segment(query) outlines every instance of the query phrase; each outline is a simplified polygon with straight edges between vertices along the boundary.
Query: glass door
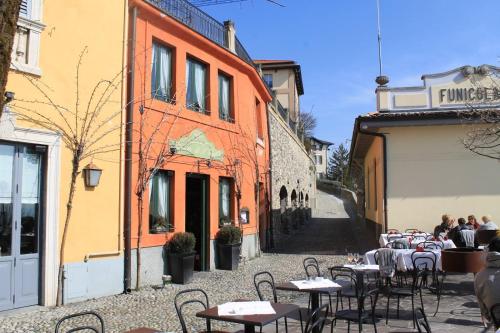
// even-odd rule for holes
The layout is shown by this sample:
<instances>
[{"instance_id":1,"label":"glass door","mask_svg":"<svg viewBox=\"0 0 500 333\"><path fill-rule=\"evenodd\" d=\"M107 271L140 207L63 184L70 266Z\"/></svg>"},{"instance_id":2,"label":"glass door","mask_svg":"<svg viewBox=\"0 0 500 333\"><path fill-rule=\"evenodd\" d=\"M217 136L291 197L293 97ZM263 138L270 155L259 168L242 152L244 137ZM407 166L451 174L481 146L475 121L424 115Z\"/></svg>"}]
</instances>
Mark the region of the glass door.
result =
<instances>
[{"instance_id":1,"label":"glass door","mask_svg":"<svg viewBox=\"0 0 500 333\"><path fill-rule=\"evenodd\" d=\"M0 280L8 282L0 284L0 310L27 306L39 303L40 267L39 262L40 257L39 252L41 220L43 173L43 165L44 151L32 146L0 143Z\"/></svg>"}]
</instances>

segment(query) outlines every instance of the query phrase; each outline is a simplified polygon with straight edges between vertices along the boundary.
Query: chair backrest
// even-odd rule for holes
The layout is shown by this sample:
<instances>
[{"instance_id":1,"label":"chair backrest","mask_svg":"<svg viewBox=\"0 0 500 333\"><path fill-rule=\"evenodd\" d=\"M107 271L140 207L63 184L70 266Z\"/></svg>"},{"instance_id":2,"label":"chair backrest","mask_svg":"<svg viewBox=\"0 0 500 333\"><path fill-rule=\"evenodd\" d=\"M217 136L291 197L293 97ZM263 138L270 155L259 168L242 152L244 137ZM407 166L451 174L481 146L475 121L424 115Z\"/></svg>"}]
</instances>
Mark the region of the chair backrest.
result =
<instances>
[{"instance_id":1,"label":"chair backrest","mask_svg":"<svg viewBox=\"0 0 500 333\"><path fill-rule=\"evenodd\" d=\"M423 332L428 333L432 333L431 328L424 311L422 308L417 308L414 315L416 316L415 321L418 332L422 333Z\"/></svg>"},{"instance_id":2,"label":"chair backrest","mask_svg":"<svg viewBox=\"0 0 500 333\"><path fill-rule=\"evenodd\" d=\"M404 236L401 234L388 234L387 237L388 242L394 241L394 240L403 238Z\"/></svg>"},{"instance_id":3,"label":"chair backrest","mask_svg":"<svg viewBox=\"0 0 500 333\"><path fill-rule=\"evenodd\" d=\"M419 252L415 251L411 254L411 258L414 270L417 269L431 271L435 271L436 269L437 257L436 253L429 251L423 250L425 251Z\"/></svg>"},{"instance_id":4,"label":"chair backrest","mask_svg":"<svg viewBox=\"0 0 500 333\"><path fill-rule=\"evenodd\" d=\"M303 260L303 266L307 277L315 276L319 276L322 274L321 273L317 259L313 257L308 257Z\"/></svg>"},{"instance_id":5,"label":"chair backrest","mask_svg":"<svg viewBox=\"0 0 500 333\"><path fill-rule=\"evenodd\" d=\"M413 228L407 228L409 229L405 229L405 233L416 233L420 230Z\"/></svg>"},{"instance_id":6,"label":"chair backrest","mask_svg":"<svg viewBox=\"0 0 500 333\"><path fill-rule=\"evenodd\" d=\"M324 327L327 320L327 316L329 309L329 304L327 303L321 306L313 311L310 315L308 320L307 320L304 332L307 333L312 333L316 328L316 332L322 332ZM316 318L316 320L313 319Z\"/></svg>"},{"instance_id":7,"label":"chair backrest","mask_svg":"<svg viewBox=\"0 0 500 333\"><path fill-rule=\"evenodd\" d=\"M174 304L182 329L182 333L187 333L189 332L183 315L184 307L188 305L197 305L202 307L202 309L209 309L209 301L208 296L204 290L200 289L187 289L177 293L174 299ZM207 331L211 331L211 327L210 320L206 318L206 327Z\"/></svg>"},{"instance_id":8,"label":"chair backrest","mask_svg":"<svg viewBox=\"0 0 500 333\"><path fill-rule=\"evenodd\" d=\"M434 235L430 234L428 234L425 238L426 241L433 241L434 239Z\"/></svg>"},{"instance_id":9,"label":"chair backrest","mask_svg":"<svg viewBox=\"0 0 500 333\"><path fill-rule=\"evenodd\" d=\"M104 321L101 316L97 313L93 311L86 311L65 316L58 321L55 328L55 333L69 333L83 331L91 331L95 333L105 333ZM99 323L97 326L92 326L89 324L81 324L79 319L83 317L87 317L89 319L93 319L92 321ZM66 326L65 322L69 326L71 325L71 320L77 318L75 321L78 321L74 327L64 327Z\"/></svg>"},{"instance_id":10,"label":"chair backrest","mask_svg":"<svg viewBox=\"0 0 500 333\"><path fill-rule=\"evenodd\" d=\"M254 276L254 283L258 296L261 301L269 300L270 299L265 297L264 288L266 286L271 289L272 293L272 301L276 303L278 302L274 279L271 273L267 271L261 271L263 272L256 273Z\"/></svg>"},{"instance_id":11,"label":"chair backrest","mask_svg":"<svg viewBox=\"0 0 500 333\"><path fill-rule=\"evenodd\" d=\"M387 248L383 248L376 251L377 256L376 259L377 264L379 265L380 275L383 278L393 278L396 268L396 253L393 249Z\"/></svg>"},{"instance_id":12,"label":"chair backrest","mask_svg":"<svg viewBox=\"0 0 500 333\"><path fill-rule=\"evenodd\" d=\"M424 249L429 249L440 250L443 248L442 243L440 240L439 242L433 241L424 241L417 244L417 247L420 247Z\"/></svg>"},{"instance_id":13,"label":"chair backrest","mask_svg":"<svg viewBox=\"0 0 500 333\"><path fill-rule=\"evenodd\" d=\"M358 286L356 278L356 272L352 269L348 267L338 266L334 266L329 269L333 281L344 281L352 285L356 293L356 298L358 295Z\"/></svg>"},{"instance_id":14,"label":"chair backrest","mask_svg":"<svg viewBox=\"0 0 500 333\"><path fill-rule=\"evenodd\" d=\"M400 234L400 231L397 229L389 229L385 232L388 234Z\"/></svg>"},{"instance_id":15,"label":"chair backrest","mask_svg":"<svg viewBox=\"0 0 500 333\"><path fill-rule=\"evenodd\" d=\"M500 303L496 303L498 304L494 304L490 309L490 315L493 323L495 327L495 329L499 329L500 327Z\"/></svg>"},{"instance_id":16,"label":"chair backrest","mask_svg":"<svg viewBox=\"0 0 500 333\"><path fill-rule=\"evenodd\" d=\"M386 248L395 249L408 249L409 247L409 243L406 241L407 242L403 241L407 239L404 238L403 238L389 242L386 244Z\"/></svg>"}]
</instances>

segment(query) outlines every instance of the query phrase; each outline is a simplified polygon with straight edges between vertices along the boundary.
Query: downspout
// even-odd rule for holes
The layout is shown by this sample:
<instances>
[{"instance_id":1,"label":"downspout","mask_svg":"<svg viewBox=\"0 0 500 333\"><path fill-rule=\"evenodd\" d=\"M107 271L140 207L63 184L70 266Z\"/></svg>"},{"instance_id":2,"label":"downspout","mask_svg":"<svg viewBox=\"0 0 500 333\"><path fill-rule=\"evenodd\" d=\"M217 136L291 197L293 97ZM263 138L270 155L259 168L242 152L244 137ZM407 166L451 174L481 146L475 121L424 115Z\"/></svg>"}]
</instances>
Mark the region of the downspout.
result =
<instances>
[{"instance_id":1,"label":"downspout","mask_svg":"<svg viewBox=\"0 0 500 333\"><path fill-rule=\"evenodd\" d=\"M381 231L384 232L388 229L388 223L387 200L387 160L386 155L387 149L386 138L385 134L381 133L366 131L361 128L361 121L358 124L358 132L366 135L378 137L382 138L383 150L383 185L384 191L383 189L384 205L383 203L384 211L384 230Z\"/></svg>"},{"instance_id":2,"label":"downspout","mask_svg":"<svg viewBox=\"0 0 500 333\"><path fill-rule=\"evenodd\" d=\"M133 121L134 99L135 67L136 33L137 7L132 8L132 22L129 36L130 36L129 40L131 44L128 65L128 71L127 111L126 128L125 175L125 212L124 220L125 224L124 229L124 292L128 294L131 290L131 219L132 213L131 209L132 189L132 152L133 146L132 142L133 138Z\"/></svg>"},{"instance_id":3,"label":"downspout","mask_svg":"<svg viewBox=\"0 0 500 333\"><path fill-rule=\"evenodd\" d=\"M274 248L274 235L273 224L272 193L272 185L273 187L272 180L272 160L271 156L272 148L271 139L270 118L270 114L269 105L267 105L266 110L267 125L267 129L269 156L268 155L269 163L268 192L267 204L269 209L268 219L269 231L269 240L266 244L266 248L268 244L270 249Z\"/></svg>"}]
</instances>

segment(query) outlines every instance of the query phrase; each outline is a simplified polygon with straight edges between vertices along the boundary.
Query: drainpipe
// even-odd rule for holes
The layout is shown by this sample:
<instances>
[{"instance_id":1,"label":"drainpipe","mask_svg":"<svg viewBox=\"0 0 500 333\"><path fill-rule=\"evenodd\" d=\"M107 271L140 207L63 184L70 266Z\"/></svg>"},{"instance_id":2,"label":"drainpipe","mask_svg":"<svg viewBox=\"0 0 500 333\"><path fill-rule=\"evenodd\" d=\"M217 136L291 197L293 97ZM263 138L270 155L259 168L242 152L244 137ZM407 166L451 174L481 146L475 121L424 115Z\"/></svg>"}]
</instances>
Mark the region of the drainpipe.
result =
<instances>
[{"instance_id":1,"label":"drainpipe","mask_svg":"<svg viewBox=\"0 0 500 333\"><path fill-rule=\"evenodd\" d=\"M361 121L358 124L358 132L366 135L378 137L382 138L383 146L383 185L384 189L383 193L384 201L384 230L381 231L384 232L388 229L388 223L387 200L387 160L386 155L387 149L386 138L385 134L381 133L366 131L361 128Z\"/></svg>"},{"instance_id":2,"label":"drainpipe","mask_svg":"<svg viewBox=\"0 0 500 333\"><path fill-rule=\"evenodd\" d=\"M126 133L125 170L125 189L124 238L124 292L128 294L131 290L131 217L132 213L131 209L132 193L132 156L133 124L134 97L135 69L136 33L137 8L135 6L132 10L131 20L132 19L131 29L129 35L129 39L131 43L129 58L127 103L126 120Z\"/></svg>"},{"instance_id":3,"label":"drainpipe","mask_svg":"<svg viewBox=\"0 0 500 333\"><path fill-rule=\"evenodd\" d=\"M268 216L269 234L269 242L265 242L269 244L270 249L274 248L274 237L272 209L272 189L273 185L272 170L272 161L271 154L272 150L271 139L270 116L269 104L266 108L267 128L267 134L268 138L267 142L269 149L269 177L268 186L269 190L268 197L268 202L269 212Z\"/></svg>"}]
</instances>

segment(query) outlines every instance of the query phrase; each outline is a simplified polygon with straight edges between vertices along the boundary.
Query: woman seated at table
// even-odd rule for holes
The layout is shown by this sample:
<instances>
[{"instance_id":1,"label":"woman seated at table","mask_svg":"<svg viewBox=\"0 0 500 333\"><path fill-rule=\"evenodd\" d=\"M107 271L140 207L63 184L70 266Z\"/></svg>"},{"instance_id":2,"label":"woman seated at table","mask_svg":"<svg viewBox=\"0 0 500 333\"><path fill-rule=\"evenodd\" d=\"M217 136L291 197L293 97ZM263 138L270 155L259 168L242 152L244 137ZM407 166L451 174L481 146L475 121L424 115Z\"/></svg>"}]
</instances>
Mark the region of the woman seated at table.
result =
<instances>
[{"instance_id":1,"label":"woman seated at table","mask_svg":"<svg viewBox=\"0 0 500 333\"><path fill-rule=\"evenodd\" d=\"M476 274L474 283L475 293L479 303L482 315L486 320L491 321L491 320L489 311L493 304L500 303L500 238L496 236L490 243L488 247L486 261L486 266L483 270Z\"/></svg>"},{"instance_id":2,"label":"woman seated at table","mask_svg":"<svg viewBox=\"0 0 500 333\"><path fill-rule=\"evenodd\" d=\"M435 227L434 232L434 237L437 239L447 237L448 233L452 228L455 221L449 214L445 214L443 215L442 216L442 220L441 224Z\"/></svg>"},{"instance_id":3,"label":"woman seated at table","mask_svg":"<svg viewBox=\"0 0 500 333\"><path fill-rule=\"evenodd\" d=\"M474 229L472 230L476 230L478 229L480 225L475 216L473 215L469 215L467 225L471 226Z\"/></svg>"}]
</instances>

